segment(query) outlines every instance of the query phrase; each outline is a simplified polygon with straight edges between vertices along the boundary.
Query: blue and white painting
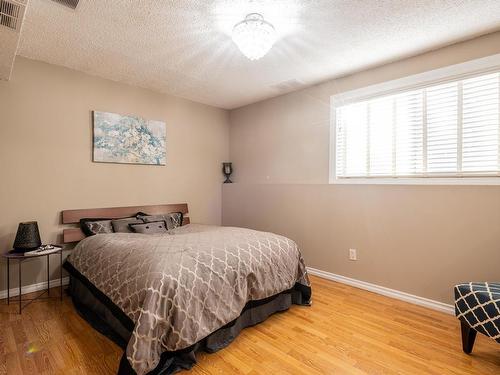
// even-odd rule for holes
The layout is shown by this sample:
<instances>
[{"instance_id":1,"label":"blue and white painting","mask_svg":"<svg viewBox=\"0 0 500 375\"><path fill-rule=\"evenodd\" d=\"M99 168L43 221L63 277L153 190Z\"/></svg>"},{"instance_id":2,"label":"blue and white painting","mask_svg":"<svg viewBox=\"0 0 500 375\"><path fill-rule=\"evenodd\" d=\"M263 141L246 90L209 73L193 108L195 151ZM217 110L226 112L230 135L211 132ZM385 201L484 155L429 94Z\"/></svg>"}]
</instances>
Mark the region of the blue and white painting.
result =
<instances>
[{"instance_id":1,"label":"blue and white painting","mask_svg":"<svg viewBox=\"0 0 500 375\"><path fill-rule=\"evenodd\" d=\"M100 162L136 164L161 165L165 165L166 161L166 124L160 121L148 120L139 117L131 116L126 116L107 112L93 111L93 162Z\"/></svg>"}]
</instances>

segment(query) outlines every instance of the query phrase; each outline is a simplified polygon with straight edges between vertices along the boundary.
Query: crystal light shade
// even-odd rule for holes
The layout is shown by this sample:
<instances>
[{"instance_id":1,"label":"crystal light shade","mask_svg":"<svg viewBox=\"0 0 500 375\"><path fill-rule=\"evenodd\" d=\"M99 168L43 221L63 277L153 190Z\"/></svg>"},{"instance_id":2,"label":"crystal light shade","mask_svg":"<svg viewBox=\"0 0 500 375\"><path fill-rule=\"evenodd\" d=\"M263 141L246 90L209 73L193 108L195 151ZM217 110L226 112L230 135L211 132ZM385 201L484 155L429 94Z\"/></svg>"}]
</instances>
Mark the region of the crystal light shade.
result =
<instances>
[{"instance_id":1,"label":"crystal light shade","mask_svg":"<svg viewBox=\"0 0 500 375\"><path fill-rule=\"evenodd\" d=\"M233 29L232 38L242 53L251 60L257 60L264 56L272 47L276 39L276 34L273 25L266 21L264 19L262 15L257 13L251 13L246 16L246 19L236 24Z\"/></svg>"}]
</instances>

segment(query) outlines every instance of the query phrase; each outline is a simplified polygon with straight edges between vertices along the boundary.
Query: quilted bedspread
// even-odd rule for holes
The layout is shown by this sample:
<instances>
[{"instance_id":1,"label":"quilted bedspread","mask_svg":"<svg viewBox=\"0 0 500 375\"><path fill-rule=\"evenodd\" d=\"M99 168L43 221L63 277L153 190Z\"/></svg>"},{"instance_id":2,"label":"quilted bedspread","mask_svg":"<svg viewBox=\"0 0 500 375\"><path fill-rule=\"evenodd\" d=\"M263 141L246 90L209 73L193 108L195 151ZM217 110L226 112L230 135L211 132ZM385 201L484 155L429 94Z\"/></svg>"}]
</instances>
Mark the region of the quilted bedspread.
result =
<instances>
[{"instance_id":1,"label":"quilted bedspread","mask_svg":"<svg viewBox=\"0 0 500 375\"><path fill-rule=\"evenodd\" d=\"M292 288L296 283L309 286L309 281L303 260L296 243L285 237L270 233L232 227L205 226L192 224L174 230L166 234L136 234L124 233L102 234L89 237L79 243L68 258L68 262L101 291L136 324L126 350L128 360L135 371L141 375L153 370L157 366L162 352L187 348L238 317L247 302L266 298Z\"/></svg>"}]
</instances>

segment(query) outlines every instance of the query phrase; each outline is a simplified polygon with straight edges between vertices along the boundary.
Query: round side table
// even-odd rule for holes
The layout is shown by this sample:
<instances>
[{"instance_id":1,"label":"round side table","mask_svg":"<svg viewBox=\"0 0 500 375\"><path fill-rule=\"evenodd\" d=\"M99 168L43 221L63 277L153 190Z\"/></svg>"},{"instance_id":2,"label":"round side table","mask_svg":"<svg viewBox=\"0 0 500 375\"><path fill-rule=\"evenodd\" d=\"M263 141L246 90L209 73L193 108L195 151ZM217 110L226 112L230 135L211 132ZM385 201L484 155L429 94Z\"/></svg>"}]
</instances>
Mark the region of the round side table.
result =
<instances>
[{"instance_id":1,"label":"round side table","mask_svg":"<svg viewBox=\"0 0 500 375\"><path fill-rule=\"evenodd\" d=\"M1 255L7 260L7 304L10 304L10 261L18 261L18 283L19 293L18 297L19 309L19 314L21 314L23 309L28 306L32 301L53 298L58 298L62 301L63 297L62 274L62 247L57 247L51 251L40 254L35 254L25 255L22 253L17 253L12 250ZM29 260L46 256L47 264L47 289L34 298L26 299L22 299L22 263ZM59 255L60 269L60 295L57 297L50 297L50 255ZM47 293L47 297L41 297L46 293ZM24 305L23 307L23 302L28 302Z\"/></svg>"}]
</instances>

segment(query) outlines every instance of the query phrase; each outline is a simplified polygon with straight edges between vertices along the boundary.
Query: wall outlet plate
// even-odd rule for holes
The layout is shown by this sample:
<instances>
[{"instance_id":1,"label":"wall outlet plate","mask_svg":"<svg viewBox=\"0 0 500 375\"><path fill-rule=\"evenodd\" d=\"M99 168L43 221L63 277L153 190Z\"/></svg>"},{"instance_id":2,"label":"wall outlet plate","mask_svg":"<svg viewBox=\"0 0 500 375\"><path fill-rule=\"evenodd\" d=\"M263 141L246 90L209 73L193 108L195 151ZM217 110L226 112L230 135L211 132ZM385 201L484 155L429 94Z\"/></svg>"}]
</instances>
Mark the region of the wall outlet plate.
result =
<instances>
[{"instance_id":1,"label":"wall outlet plate","mask_svg":"<svg viewBox=\"0 0 500 375\"><path fill-rule=\"evenodd\" d=\"M349 260L355 260L353 261L357 260L357 250L355 249L349 249Z\"/></svg>"}]
</instances>

